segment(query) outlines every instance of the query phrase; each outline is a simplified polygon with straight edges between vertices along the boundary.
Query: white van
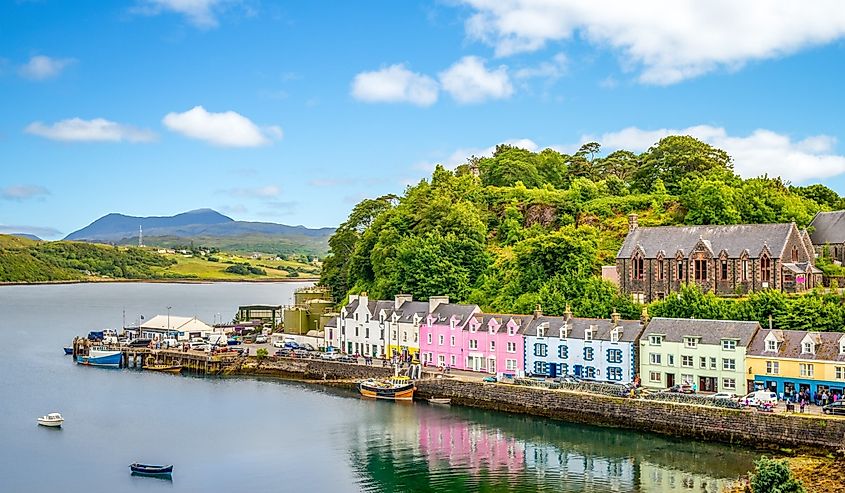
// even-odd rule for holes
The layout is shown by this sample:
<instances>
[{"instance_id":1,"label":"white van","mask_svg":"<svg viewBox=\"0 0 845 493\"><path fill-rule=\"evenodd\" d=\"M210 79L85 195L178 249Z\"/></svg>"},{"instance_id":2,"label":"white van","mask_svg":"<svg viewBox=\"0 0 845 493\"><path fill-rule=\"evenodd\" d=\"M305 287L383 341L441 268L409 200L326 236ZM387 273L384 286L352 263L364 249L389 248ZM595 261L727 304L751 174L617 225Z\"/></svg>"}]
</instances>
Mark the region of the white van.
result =
<instances>
[{"instance_id":1,"label":"white van","mask_svg":"<svg viewBox=\"0 0 845 493\"><path fill-rule=\"evenodd\" d=\"M752 406L757 406L768 403L773 406L777 404L778 401L778 397L776 393L768 390L758 390L750 393L740 399L740 403Z\"/></svg>"}]
</instances>

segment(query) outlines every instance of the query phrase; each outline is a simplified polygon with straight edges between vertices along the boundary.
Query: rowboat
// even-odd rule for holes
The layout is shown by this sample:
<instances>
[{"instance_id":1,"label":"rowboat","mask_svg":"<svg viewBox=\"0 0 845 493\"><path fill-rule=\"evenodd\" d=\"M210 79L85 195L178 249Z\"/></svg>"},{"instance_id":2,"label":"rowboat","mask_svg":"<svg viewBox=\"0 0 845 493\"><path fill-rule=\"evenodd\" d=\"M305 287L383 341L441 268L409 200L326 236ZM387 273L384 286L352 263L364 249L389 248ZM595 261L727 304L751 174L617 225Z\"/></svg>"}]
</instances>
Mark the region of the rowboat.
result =
<instances>
[{"instance_id":1,"label":"rowboat","mask_svg":"<svg viewBox=\"0 0 845 493\"><path fill-rule=\"evenodd\" d=\"M152 371L164 372L169 373L180 373L183 366L180 365L151 364L153 365L145 365L144 369Z\"/></svg>"},{"instance_id":2,"label":"rowboat","mask_svg":"<svg viewBox=\"0 0 845 493\"><path fill-rule=\"evenodd\" d=\"M452 399L448 398L429 398L428 401L430 404L445 405L449 405Z\"/></svg>"},{"instance_id":3,"label":"rowboat","mask_svg":"<svg viewBox=\"0 0 845 493\"><path fill-rule=\"evenodd\" d=\"M73 353L73 347L65 347L63 348L65 356L66 355L72 355Z\"/></svg>"},{"instance_id":4,"label":"rowboat","mask_svg":"<svg viewBox=\"0 0 845 493\"><path fill-rule=\"evenodd\" d=\"M415 389L414 383L407 376L395 376L385 380L380 380L370 379L359 382L358 388L362 396L373 398L391 400L397 400L408 401L412 400Z\"/></svg>"},{"instance_id":5,"label":"rowboat","mask_svg":"<svg viewBox=\"0 0 845 493\"><path fill-rule=\"evenodd\" d=\"M77 363L82 365L108 367L118 368L120 366L122 355L121 351L116 351L96 349L90 349L87 355L77 355L76 360Z\"/></svg>"},{"instance_id":6,"label":"rowboat","mask_svg":"<svg viewBox=\"0 0 845 493\"><path fill-rule=\"evenodd\" d=\"M134 463L129 466L132 473L137 475L158 476L168 476L172 473L173 467L172 465L153 465Z\"/></svg>"},{"instance_id":7,"label":"rowboat","mask_svg":"<svg viewBox=\"0 0 845 493\"><path fill-rule=\"evenodd\" d=\"M37 419L38 424L43 426L50 427L60 427L63 423L64 419L60 413L50 413Z\"/></svg>"}]
</instances>

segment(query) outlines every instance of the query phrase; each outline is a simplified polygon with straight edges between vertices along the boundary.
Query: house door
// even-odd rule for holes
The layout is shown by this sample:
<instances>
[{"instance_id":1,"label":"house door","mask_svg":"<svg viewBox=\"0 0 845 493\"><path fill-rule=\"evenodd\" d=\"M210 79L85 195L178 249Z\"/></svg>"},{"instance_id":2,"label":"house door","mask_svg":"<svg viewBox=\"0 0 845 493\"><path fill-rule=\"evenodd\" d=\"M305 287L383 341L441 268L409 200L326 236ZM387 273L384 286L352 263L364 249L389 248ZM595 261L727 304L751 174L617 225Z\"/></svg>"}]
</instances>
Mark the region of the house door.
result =
<instances>
[{"instance_id":1,"label":"house door","mask_svg":"<svg viewBox=\"0 0 845 493\"><path fill-rule=\"evenodd\" d=\"M666 373L666 377L667 387L673 387L675 384L675 374L671 373Z\"/></svg>"},{"instance_id":2,"label":"house door","mask_svg":"<svg viewBox=\"0 0 845 493\"><path fill-rule=\"evenodd\" d=\"M487 371L494 374L497 372L496 365L496 361L495 357L490 357L492 358L488 358Z\"/></svg>"},{"instance_id":3,"label":"house door","mask_svg":"<svg viewBox=\"0 0 845 493\"><path fill-rule=\"evenodd\" d=\"M582 376L582 372L583 366L581 365L574 365L573 368L573 375L577 377L581 377Z\"/></svg>"},{"instance_id":4,"label":"house door","mask_svg":"<svg viewBox=\"0 0 845 493\"><path fill-rule=\"evenodd\" d=\"M716 392L716 377L699 377L699 391L708 392Z\"/></svg>"},{"instance_id":5,"label":"house door","mask_svg":"<svg viewBox=\"0 0 845 493\"><path fill-rule=\"evenodd\" d=\"M550 377L554 377L558 376L558 364L554 363L550 363L549 368L549 373L548 373Z\"/></svg>"}]
</instances>

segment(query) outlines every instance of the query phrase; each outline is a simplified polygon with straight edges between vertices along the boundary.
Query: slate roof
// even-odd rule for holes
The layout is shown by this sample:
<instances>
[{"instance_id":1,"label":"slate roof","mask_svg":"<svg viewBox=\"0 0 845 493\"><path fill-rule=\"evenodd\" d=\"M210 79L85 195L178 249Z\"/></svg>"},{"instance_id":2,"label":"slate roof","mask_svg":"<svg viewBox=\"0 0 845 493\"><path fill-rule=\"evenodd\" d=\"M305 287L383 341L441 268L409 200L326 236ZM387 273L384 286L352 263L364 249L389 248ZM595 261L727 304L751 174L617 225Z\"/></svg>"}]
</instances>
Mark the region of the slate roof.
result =
<instances>
[{"instance_id":1,"label":"slate roof","mask_svg":"<svg viewBox=\"0 0 845 493\"><path fill-rule=\"evenodd\" d=\"M722 339L737 339L740 346L748 346L759 327L759 322L724 320L688 319L655 317L648 324L642 335L643 339L652 335L663 335L666 342L683 342L683 338L689 336L699 337L698 344L720 345Z\"/></svg>"},{"instance_id":2,"label":"slate roof","mask_svg":"<svg viewBox=\"0 0 845 493\"><path fill-rule=\"evenodd\" d=\"M344 318L353 318L354 316L354 312L358 309L359 303L359 299L356 299L346 305L345 304L346 313L346 317Z\"/></svg>"},{"instance_id":3,"label":"slate roof","mask_svg":"<svg viewBox=\"0 0 845 493\"><path fill-rule=\"evenodd\" d=\"M336 315L337 316L332 316L329 320L325 325L325 327L329 327L336 328L337 326L338 316Z\"/></svg>"},{"instance_id":4,"label":"slate roof","mask_svg":"<svg viewBox=\"0 0 845 493\"><path fill-rule=\"evenodd\" d=\"M468 321L469 317L479 310L478 305L471 305L451 303L444 303L437 306L431 314L434 318L434 323L442 325L444 324L448 324L452 317L453 316L457 316L459 321L458 325L462 325Z\"/></svg>"},{"instance_id":5,"label":"slate roof","mask_svg":"<svg viewBox=\"0 0 845 493\"><path fill-rule=\"evenodd\" d=\"M814 230L810 235L813 244L817 245L845 243L845 210L840 211L824 212L817 213L810 225Z\"/></svg>"},{"instance_id":6,"label":"slate roof","mask_svg":"<svg viewBox=\"0 0 845 493\"><path fill-rule=\"evenodd\" d=\"M394 311L399 315L399 323L413 323L413 315L416 314L423 319L427 316L429 307L428 302L414 301L405 301L400 305L399 309Z\"/></svg>"},{"instance_id":7,"label":"slate roof","mask_svg":"<svg viewBox=\"0 0 845 493\"><path fill-rule=\"evenodd\" d=\"M666 258L673 258L680 249L686 257L692 252L700 240L704 240L705 244L710 248L714 256L718 256L722 250L726 251L729 257L738 258L746 249L750 258L757 258L766 244L774 257L778 257L782 252L794 225L793 223L770 224L679 226L639 227L629 231L616 258L631 258L638 245L644 250L646 258L656 258L661 250Z\"/></svg>"},{"instance_id":8,"label":"slate roof","mask_svg":"<svg viewBox=\"0 0 845 493\"><path fill-rule=\"evenodd\" d=\"M756 335L747 351L747 355L774 358L788 358L808 360L819 360L845 362L845 355L839 354L839 346L840 340L845 334L838 332L808 332L816 337L816 354L801 354L801 344L808 331L769 329L762 329ZM765 339L772 331L782 341L777 352L766 351Z\"/></svg>"},{"instance_id":9,"label":"slate roof","mask_svg":"<svg viewBox=\"0 0 845 493\"><path fill-rule=\"evenodd\" d=\"M639 320L619 320L618 324L613 324L611 320L607 319L583 318L571 318L569 338L583 339L587 328L592 325L597 326L592 339L611 341L611 331L617 326L622 326L621 342L635 342L642 329ZM532 320L524 332L525 336L537 336L537 328L543 324L548 322L547 336L558 337L560 328L564 325L566 319L561 316L541 316L536 319Z\"/></svg>"},{"instance_id":10,"label":"slate roof","mask_svg":"<svg viewBox=\"0 0 845 493\"><path fill-rule=\"evenodd\" d=\"M530 323L533 319L533 315L496 314L482 313L474 316L481 324L479 330L486 330L491 319L494 319L501 325L500 330L506 327L510 320L514 320L518 326L517 333L522 335Z\"/></svg>"}]
</instances>

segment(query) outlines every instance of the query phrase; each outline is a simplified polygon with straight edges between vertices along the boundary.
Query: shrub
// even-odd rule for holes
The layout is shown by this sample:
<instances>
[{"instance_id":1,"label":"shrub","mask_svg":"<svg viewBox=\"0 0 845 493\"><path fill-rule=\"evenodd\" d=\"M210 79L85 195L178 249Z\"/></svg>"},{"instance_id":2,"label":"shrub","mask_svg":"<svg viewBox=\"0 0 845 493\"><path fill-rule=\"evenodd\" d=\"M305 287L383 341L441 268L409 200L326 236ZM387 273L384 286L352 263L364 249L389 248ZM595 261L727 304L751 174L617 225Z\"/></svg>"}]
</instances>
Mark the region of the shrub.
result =
<instances>
[{"instance_id":1,"label":"shrub","mask_svg":"<svg viewBox=\"0 0 845 493\"><path fill-rule=\"evenodd\" d=\"M803 485L792 474L785 460L780 460L770 459L764 456L755 462L755 472L751 477L751 485L753 493L806 493Z\"/></svg>"}]
</instances>

